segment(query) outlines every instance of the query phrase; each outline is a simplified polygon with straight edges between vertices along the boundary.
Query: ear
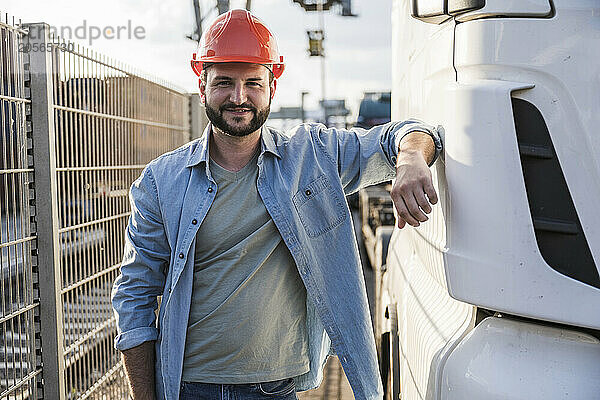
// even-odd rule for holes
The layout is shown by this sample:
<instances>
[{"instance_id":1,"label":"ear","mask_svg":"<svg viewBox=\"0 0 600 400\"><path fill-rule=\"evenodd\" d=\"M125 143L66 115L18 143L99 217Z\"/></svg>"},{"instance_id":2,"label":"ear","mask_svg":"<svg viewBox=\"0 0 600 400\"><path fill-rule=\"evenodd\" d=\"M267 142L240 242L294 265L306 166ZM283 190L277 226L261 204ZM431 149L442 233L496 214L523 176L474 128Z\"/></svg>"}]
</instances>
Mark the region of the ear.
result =
<instances>
[{"instance_id":1,"label":"ear","mask_svg":"<svg viewBox=\"0 0 600 400\"><path fill-rule=\"evenodd\" d=\"M199 79L199 92L202 104L205 105L206 101L206 93L205 95L206 84L201 80L203 79Z\"/></svg>"},{"instance_id":2,"label":"ear","mask_svg":"<svg viewBox=\"0 0 600 400\"><path fill-rule=\"evenodd\" d=\"M274 97L277 85L277 81L278 80L274 79L271 85L271 94L270 92L271 101Z\"/></svg>"}]
</instances>

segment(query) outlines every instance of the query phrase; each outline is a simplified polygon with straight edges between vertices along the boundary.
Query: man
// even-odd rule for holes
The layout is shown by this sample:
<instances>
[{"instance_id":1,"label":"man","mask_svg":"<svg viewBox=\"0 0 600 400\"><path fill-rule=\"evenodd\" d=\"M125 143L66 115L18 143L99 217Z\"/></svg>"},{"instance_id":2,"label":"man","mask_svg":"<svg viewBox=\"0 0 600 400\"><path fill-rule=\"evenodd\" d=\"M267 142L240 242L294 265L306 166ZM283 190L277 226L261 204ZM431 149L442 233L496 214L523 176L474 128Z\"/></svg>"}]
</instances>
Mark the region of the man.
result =
<instances>
[{"instance_id":1,"label":"man","mask_svg":"<svg viewBox=\"0 0 600 400\"><path fill-rule=\"evenodd\" d=\"M391 194L398 212L398 226L421 224L437 200L428 167L442 148L434 128L415 121L390 123L367 131L326 129L323 125L302 124L287 136L264 126L283 66L273 35L256 17L243 10L233 10L217 18L200 43L200 58L191 62L200 79L200 91L210 122L203 137L150 162L130 189L132 212L126 233L124 258L112 294L119 332L114 345L122 352L134 399L296 399L295 392L317 387L322 379L322 368L329 353L338 355L357 399L381 399L382 392L362 270L350 215L343 196L360 188L397 177ZM159 295L163 295L157 324L154 315Z\"/></svg>"}]
</instances>

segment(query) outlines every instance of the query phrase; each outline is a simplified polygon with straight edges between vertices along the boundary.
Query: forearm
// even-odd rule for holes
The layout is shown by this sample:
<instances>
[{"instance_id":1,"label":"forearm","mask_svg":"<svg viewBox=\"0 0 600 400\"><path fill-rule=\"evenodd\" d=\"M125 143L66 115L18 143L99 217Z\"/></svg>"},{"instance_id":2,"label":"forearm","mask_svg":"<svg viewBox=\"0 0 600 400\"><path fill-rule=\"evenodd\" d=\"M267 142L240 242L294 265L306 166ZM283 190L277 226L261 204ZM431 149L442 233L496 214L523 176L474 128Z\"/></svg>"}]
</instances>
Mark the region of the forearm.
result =
<instances>
[{"instance_id":1,"label":"forearm","mask_svg":"<svg viewBox=\"0 0 600 400\"><path fill-rule=\"evenodd\" d=\"M434 160L436 150L434 141L428 133L418 131L414 131L405 136L400 143L398 151L398 161L396 167L400 166L406 158L411 158L415 156L422 156L426 163L429 164Z\"/></svg>"},{"instance_id":2,"label":"forearm","mask_svg":"<svg viewBox=\"0 0 600 400\"><path fill-rule=\"evenodd\" d=\"M147 341L138 346L122 351L122 357L129 383L131 395L134 400L155 400L155 341Z\"/></svg>"}]
</instances>

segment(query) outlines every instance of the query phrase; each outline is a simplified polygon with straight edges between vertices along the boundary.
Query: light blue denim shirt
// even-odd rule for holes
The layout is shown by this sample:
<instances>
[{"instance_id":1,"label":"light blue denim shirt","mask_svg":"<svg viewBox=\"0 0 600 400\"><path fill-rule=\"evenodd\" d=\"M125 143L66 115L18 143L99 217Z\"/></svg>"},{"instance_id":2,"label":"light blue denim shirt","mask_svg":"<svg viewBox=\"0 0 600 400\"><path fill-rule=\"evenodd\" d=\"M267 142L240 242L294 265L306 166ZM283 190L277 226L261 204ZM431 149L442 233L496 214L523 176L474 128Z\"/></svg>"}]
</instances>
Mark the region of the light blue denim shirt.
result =
<instances>
[{"instance_id":1,"label":"light blue denim shirt","mask_svg":"<svg viewBox=\"0 0 600 400\"><path fill-rule=\"evenodd\" d=\"M415 130L427 132L435 139L437 157L442 147L436 128L414 120L384 124L369 130L357 129L347 130L329 129L317 124L302 124L286 135L265 126L261 132L261 152L258 159L258 191L293 258L307 290L307 326L310 360L310 371L295 378L297 390L302 391L318 387L323 379L323 367L329 353L339 357L356 399L382 399L382 391L370 315L357 243L345 196L361 188L394 178L398 145L403 136ZM123 260L111 294L119 331L114 344L118 350L130 349L146 341L156 341L156 390L158 399L177 400L179 396L186 332L192 292L195 236L219 189L208 169L210 124L202 138L193 141L150 162L130 189L131 214L127 228ZM163 295L157 322L155 316L157 297Z\"/></svg>"}]
</instances>

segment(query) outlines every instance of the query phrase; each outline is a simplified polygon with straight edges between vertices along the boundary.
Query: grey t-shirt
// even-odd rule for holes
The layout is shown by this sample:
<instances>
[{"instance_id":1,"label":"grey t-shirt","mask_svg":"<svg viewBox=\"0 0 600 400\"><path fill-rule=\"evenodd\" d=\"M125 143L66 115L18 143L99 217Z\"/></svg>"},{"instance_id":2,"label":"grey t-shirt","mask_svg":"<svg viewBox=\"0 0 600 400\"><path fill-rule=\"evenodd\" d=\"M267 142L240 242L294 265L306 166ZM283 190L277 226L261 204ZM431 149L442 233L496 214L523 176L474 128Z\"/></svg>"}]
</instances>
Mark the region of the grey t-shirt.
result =
<instances>
[{"instance_id":1,"label":"grey t-shirt","mask_svg":"<svg viewBox=\"0 0 600 400\"><path fill-rule=\"evenodd\" d=\"M196 236L193 292L186 339L182 380L192 382L231 384L265 382L297 376L309 372L309 363L306 324L306 292L293 259L267 211L257 190L256 183L258 172L257 155L239 172L228 171L211 160L209 166L211 173L217 184L217 195Z\"/></svg>"}]
</instances>

